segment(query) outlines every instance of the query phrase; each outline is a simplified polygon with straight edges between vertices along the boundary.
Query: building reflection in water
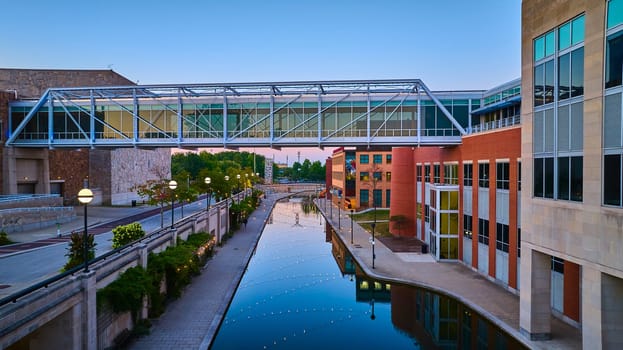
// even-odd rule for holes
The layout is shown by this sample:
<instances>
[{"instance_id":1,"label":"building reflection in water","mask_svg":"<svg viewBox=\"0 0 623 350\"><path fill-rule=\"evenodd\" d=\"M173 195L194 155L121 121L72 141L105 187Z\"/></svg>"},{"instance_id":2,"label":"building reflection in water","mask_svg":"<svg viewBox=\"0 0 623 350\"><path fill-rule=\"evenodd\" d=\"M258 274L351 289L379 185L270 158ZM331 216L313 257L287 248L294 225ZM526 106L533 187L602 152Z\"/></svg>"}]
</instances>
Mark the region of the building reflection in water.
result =
<instances>
[{"instance_id":1,"label":"building reflection in water","mask_svg":"<svg viewBox=\"0 0 623 350\"><path fill-rule=\"evenodd\" d=\"M356 263L348 250L329 225L326 225L327 240L332 242L332 254L343 276L351 276L351 280L355 279L356 297L356 302L365 302L370 304L370 319L375 320L374 309L374 303L391 303L391 320L394 327L409 335L421 349L526 349L521 344L472 310L456 300L425 289L411 286L391 283L373 279L364 274Z\"/></svg>"}]
</instances>

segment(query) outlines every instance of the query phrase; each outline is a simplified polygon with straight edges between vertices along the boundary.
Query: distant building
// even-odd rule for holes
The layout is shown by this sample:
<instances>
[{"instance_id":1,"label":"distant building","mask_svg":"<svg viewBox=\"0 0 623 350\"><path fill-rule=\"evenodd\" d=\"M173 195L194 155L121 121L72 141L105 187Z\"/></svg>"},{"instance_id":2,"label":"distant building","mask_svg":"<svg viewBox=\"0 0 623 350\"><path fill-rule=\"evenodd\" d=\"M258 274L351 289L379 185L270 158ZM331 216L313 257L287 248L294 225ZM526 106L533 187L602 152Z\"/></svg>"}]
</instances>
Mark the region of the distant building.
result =
<instances>
[{"instance_id":1,"label":"distant building","mask_svg":"<svg viewBox=\"0 0 623 350\"><path fill-rule=\"evenodd\" d=\"M1 145L2 156L1 171L2 194L60 194L66 203L77 203L76 197L79 190L88 185L96 195L93 203L112 204L128 204L133 200L139 199L132 187L150 179L170 177L170 149L145 150L141 149L36 149L5 147ZM9 124L9 114L13 115L13 121L22 112L22 120L31 108L33 100L38 100L46 89L54 87L99 86L120 86L135 85L131 81L111 70L50 70L28 69L0 69L0 115L1 141L5 141L9 129L17 126ZM40 132L48 132L47 125L40 125Z\"/></svg>"}]
</instances>

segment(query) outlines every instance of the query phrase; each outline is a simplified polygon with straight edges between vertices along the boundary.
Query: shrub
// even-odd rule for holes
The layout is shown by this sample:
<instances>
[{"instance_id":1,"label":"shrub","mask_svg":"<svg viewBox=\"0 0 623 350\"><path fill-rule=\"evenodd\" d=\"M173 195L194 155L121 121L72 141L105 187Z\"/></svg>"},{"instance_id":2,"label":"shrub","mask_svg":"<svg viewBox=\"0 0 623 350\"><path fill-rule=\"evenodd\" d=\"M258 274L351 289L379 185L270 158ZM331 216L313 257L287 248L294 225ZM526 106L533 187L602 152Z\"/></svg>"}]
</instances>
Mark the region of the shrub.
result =
<instances>
[{"instance_id":1,"label":"shrub","mask_svg":"<svg viewBox=\"0 0 623 350\"><path fill-rule=\"evenodd\" d=\"M112 248L114 249L118 248L135 241L145 236L145 232L142 227L138 222L137 222L126 225L118 226L112 230L113 235L112 242Z\"/></svg>"},{"instance_id":2,"label":"shrub","mask_svg":"<svg viewBox=\"0 0 623 350\"><path fill-rule=\"evenodd\" d=\"M67 253L64 255L69 258L68 261L63 268L63 271L66 271L70 269L83 264L84 262L84 249L83 232L72 232L70 239L69 247L67 249ZM88 252L87 259L92 260L95 256L95 248L96 244L93 235L87 235L87 242Z\"/></svg>"},{"instance_id":3,"label":"shrub","mask_svg":"<svg viewBox=\"0 0 623 350\"><path fill-rule=\"evenodd\" d=\"M2 245L6 245L14 243L14 242L9 239L7 233L4 231L0 231L0 246Z\"/></svg>"},{"instance_id":4,"label":"shrub","mask_svg":"<svg viewBox=\"0 0 623 350\"><path fill-rule=\"evenodd\" d=\"M104 288L100 289L97 293L97 297L98 307L102 307L103 303L109 305L114 312L118 313L131 310L134 321L137 319L138 313L142 309L143 298L151 293L153 287L152 278L146 270L139 266L128 269L123 273L113 282Z\"/></svg>"}]
</instances>

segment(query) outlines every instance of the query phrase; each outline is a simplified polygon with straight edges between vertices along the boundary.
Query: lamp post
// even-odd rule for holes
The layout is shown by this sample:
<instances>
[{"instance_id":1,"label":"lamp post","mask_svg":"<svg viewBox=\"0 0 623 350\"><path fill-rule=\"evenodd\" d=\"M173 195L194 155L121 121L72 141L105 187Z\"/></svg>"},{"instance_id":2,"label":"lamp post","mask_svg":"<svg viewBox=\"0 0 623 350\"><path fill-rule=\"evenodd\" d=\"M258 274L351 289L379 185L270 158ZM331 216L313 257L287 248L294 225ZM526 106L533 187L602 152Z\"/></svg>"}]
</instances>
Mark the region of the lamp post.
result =
<instances>
[{"instance_id":1,"label":"lamp post","mask_svg":"<svg viewBox=\"0 0 623 350\"><path fill-rule=\"evenodd\" d=\"M241 192L240 191L240 181L241 175L239 174L236 175L237 181L237 193ZM239 194L238 196L238 201L239 199Z\"/></svg>"},{"instance_id":2,"label":"lamp post","mask_svg":"<svg viewBox=\"0 0 623 350\"><path fill-rule=\"evenodd\" d=\"M87 205L91 202L93 198L93 194L91 190L87 188L84 188L79 191L78 195L78 199L80 203L84 204L84 221L83 244L83 248L84 268L84 272L88 272L88 260L89 250L87 228Z\"/></svg>"},{"instance_id":3,"label":"lamp post","mask_svg":"<svg viewBox=\"0 0 623 350\"><path fill-rule=\"evenodd\" d=\"M246 199L246 194L247 188L246 188L248 180L249 175L247 172L245 175L246 179L245 177L244 187L245 193L245 197Z\"/></svg>"},{"instance_id":4,"label":"lamp post","mask_svg":"<svg viewBox=\"0 0 623 350\"><path fill-rule=\"evenodd\" d=\"M205 177L204 181L207 186L207 191L206 196L207 202L206 206L206 210L209 211L211 198L211 193L210 189L211 179L210 177Z\"/></svg>"},{"instance_id":5,"label":"lamp post","mask_svg":"<svg viewBox=\"0 0 623 350\"><path fill-rule=\"evenodd\" d=\"M341 198L338 192L338 197L337 201L338 205L338 229L341 230L341 202Z\"/></svg>"},{"instance_id":6,"label":"lamp post","mask_svg":"<svg viewBox=\"0 0 623 350\"><path fill-rule=\"evenodd\" d=\"M230 232L229 231L229 220L230 222L229 215L229 199L228 197L225 203L226 205L226 233ZM228 184L229 178L230 177L226 175L224 178L227 184ZM229 195L231 196L231 188L229 191Z\"/></svg>"},{"instance_id":7,"label":"lamp post","mask_svg":"<svg viewBox=\"0 0 623 350\"><path fill-rule=\"evenodd\" d=\"M173 228L174 222L174 211L175 193L175 189L176 189L178 185L176 181L175 180L171 180L168 185L168 186L171 191L171 201L172 199L171 212L172 217L171 220L171 228Z\"/></svg>"},{"instance_id":8,"label":"lamp post","mask_svg":"<svg viewBox=\"0 0 623 350\"><path fill-rule=\"evenodd\" d=\"M350 209L351 217L350 215L351 223L351 244L353 244L353 217L354 209Z\"/></svg>"}]
</instances>

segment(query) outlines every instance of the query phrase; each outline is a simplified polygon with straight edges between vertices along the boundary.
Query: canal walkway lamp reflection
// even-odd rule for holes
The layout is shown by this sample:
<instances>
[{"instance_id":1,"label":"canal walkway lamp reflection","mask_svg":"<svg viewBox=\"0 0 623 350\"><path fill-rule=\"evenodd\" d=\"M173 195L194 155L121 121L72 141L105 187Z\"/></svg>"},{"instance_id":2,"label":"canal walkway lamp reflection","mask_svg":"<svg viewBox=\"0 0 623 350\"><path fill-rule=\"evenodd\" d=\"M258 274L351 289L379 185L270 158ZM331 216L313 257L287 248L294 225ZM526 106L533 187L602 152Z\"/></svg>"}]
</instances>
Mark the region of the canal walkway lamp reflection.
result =
<instances>
[{"instance_id":1,"label":"canal walkway lamp reflection","mask_svg":"<svg viewBox=\"0 0 623 350\"><path fill-rule=\"evenodd\" d=\"M168 186L171 191L171 218L171 228L173 228L174 222L174 211L175 193L175 189L176 189L178 185L176 181L175 180L171 180L168 185Z\"/></svg>"},{"instance_id":2,"label":"canal walkway lamp reflection","mask_svg":"<svg viewBox=\"0 0 623 350\"><path fill-rule=\"evenodd\" d=\"M88 272L89 249L87 229L87 205L91 202L93 198L93 194L91 190L87 188L84 188L79 191L78 195L78 199L80 203L84 204L84 221L83 244L83 250L84 268L84 272Z\"/></svg>"}]
</instances>

